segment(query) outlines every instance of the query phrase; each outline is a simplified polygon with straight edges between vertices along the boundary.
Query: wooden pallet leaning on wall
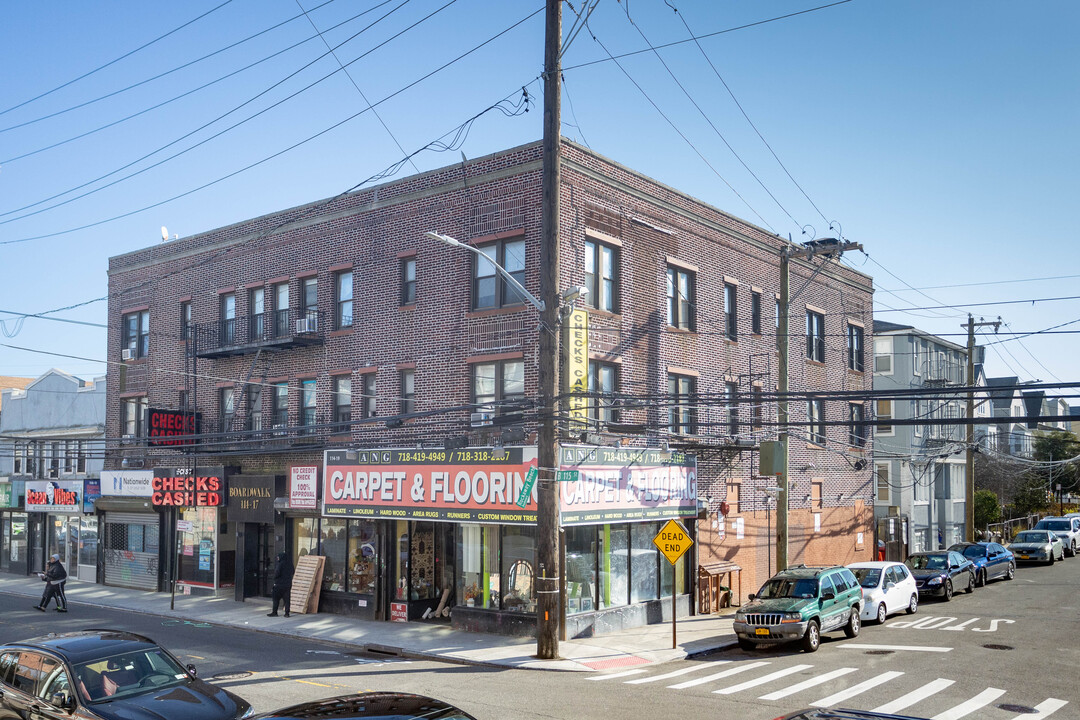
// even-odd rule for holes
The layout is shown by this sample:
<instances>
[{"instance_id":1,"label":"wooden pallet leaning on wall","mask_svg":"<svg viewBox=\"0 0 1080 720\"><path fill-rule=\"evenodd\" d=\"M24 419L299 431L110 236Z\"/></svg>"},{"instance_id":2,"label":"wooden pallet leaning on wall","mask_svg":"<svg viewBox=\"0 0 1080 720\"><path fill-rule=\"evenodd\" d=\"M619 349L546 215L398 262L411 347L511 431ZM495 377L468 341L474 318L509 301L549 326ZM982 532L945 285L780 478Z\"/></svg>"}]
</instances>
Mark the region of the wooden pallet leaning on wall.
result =
<instances>
[{"instance_id":1,"label":"wooden pallet leaning on wall","mask_svg":"<svg viewBox=\"0 0 1080 720\"><path fill-rule=\"evenodd\" d=\"M325 562L325 556L307 555L299 558L294 572L290 597L291 613L312 614L317 613Z\"/></svg>"}]
</instances>

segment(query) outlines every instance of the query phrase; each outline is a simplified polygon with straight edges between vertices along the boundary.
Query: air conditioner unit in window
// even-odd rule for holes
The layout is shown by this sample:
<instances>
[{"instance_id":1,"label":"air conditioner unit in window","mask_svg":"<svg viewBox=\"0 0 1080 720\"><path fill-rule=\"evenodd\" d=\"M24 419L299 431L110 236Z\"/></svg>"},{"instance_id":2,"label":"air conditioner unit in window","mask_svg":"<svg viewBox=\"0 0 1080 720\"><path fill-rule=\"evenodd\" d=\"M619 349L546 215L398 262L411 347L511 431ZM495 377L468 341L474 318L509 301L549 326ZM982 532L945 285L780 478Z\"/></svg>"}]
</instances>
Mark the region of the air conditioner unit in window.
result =
<instances>
[{"instance_id":1,"label":"air conditioner unit in window","mask_svg":"<svg viewBox=\"0 0 1080 720\"><path fill-rule=\"evenodd\" d=\"M470 419L470 427L480 427L492 425L493 414L492 412L472 412Z\"/></svg>"},{"instance_id":2,"label":"air conditioner unit in window","mask_svg":"<svg viewBox=\"0 0 1080 720\"><path fill-rule=\"evenodd\" d=\"M301 319L297 319L295 325L295 330L296 334L303 334L315 332L315 324L313 320L309 318L303 318Z\"/></svg>"},{"instance_id":3,"label":"air conditioner unit in window","mask_svg":"<svg viewBox=\"0 0 1080 720\"><path fill-rule=\"evenodd\" d=\"M129 361L135 358L132 349L124 348L121 353L122 361Z\"/></svg>"}]
</instances>

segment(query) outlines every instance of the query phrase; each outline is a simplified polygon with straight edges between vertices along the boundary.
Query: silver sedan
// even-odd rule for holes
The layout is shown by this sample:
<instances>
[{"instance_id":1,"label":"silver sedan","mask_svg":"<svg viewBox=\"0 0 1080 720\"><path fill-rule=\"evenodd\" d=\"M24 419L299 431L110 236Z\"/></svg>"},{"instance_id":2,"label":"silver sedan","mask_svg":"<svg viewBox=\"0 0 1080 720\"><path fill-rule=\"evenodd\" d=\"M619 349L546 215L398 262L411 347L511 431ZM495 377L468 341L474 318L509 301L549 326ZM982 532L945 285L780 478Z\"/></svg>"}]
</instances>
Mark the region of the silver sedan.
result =
<instances>
[{"instance_id":1,"label":"silver sedan","mask_svg":"<svg viewBox=\"0 0 1080 720\"><path fill-rule=\"evenodd\" d=\"M1014 555L1017 561L1054 563L1055 561L1064 559L1064 545L1061 539L1049 530L1027 530L1017 534L1008 548Z\"/></svg>"}]
</instances>

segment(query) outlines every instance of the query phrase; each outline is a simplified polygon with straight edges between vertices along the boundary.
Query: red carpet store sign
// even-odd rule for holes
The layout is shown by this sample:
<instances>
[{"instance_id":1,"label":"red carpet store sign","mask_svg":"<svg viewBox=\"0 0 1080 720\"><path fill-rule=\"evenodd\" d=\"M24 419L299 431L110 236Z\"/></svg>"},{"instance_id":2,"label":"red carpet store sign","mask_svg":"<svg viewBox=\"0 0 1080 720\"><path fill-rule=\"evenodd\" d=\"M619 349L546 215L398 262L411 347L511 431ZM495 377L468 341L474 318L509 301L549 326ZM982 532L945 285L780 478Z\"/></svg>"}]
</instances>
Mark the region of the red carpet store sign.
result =
<instances>
[{"instance_id":1,"label":"red carpet store sign","mask_svg":"<svg viewBox=\"0 0 1080 720\"><path fill-rule=\"evenodd\" d=\"M472 448L453 450L386 449L382 450L330 450L325 453L323 516L338 516L516 524L535 524L537 507L534 493L524 509L515 504L529 468L536 464L536 448L509 447L505 459L495 460L489 448Z\"/></svg>"}]
</instances>

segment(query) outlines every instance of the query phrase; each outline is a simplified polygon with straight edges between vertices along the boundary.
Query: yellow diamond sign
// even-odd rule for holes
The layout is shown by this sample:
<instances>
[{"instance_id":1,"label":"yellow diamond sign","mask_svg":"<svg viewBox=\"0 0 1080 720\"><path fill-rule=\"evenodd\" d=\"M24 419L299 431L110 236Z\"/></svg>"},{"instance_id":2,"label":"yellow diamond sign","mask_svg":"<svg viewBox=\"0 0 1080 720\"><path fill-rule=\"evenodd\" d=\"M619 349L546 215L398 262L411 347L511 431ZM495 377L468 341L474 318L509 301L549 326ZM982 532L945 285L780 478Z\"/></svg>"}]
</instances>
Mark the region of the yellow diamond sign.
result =
<instances>
[{"instance_id":1,"label":"yellow diamond sign","mask_svg":"<svg viewBox=\"0 0 1080 720\"><path fill-rule=\"evenodd\" d=\"M676 564L679 559L693 544L685 528L675 520L669 520L661 529L659 533L653 538L653 543L665 556L672 565Z\"/></svg>"}]
</instances>

